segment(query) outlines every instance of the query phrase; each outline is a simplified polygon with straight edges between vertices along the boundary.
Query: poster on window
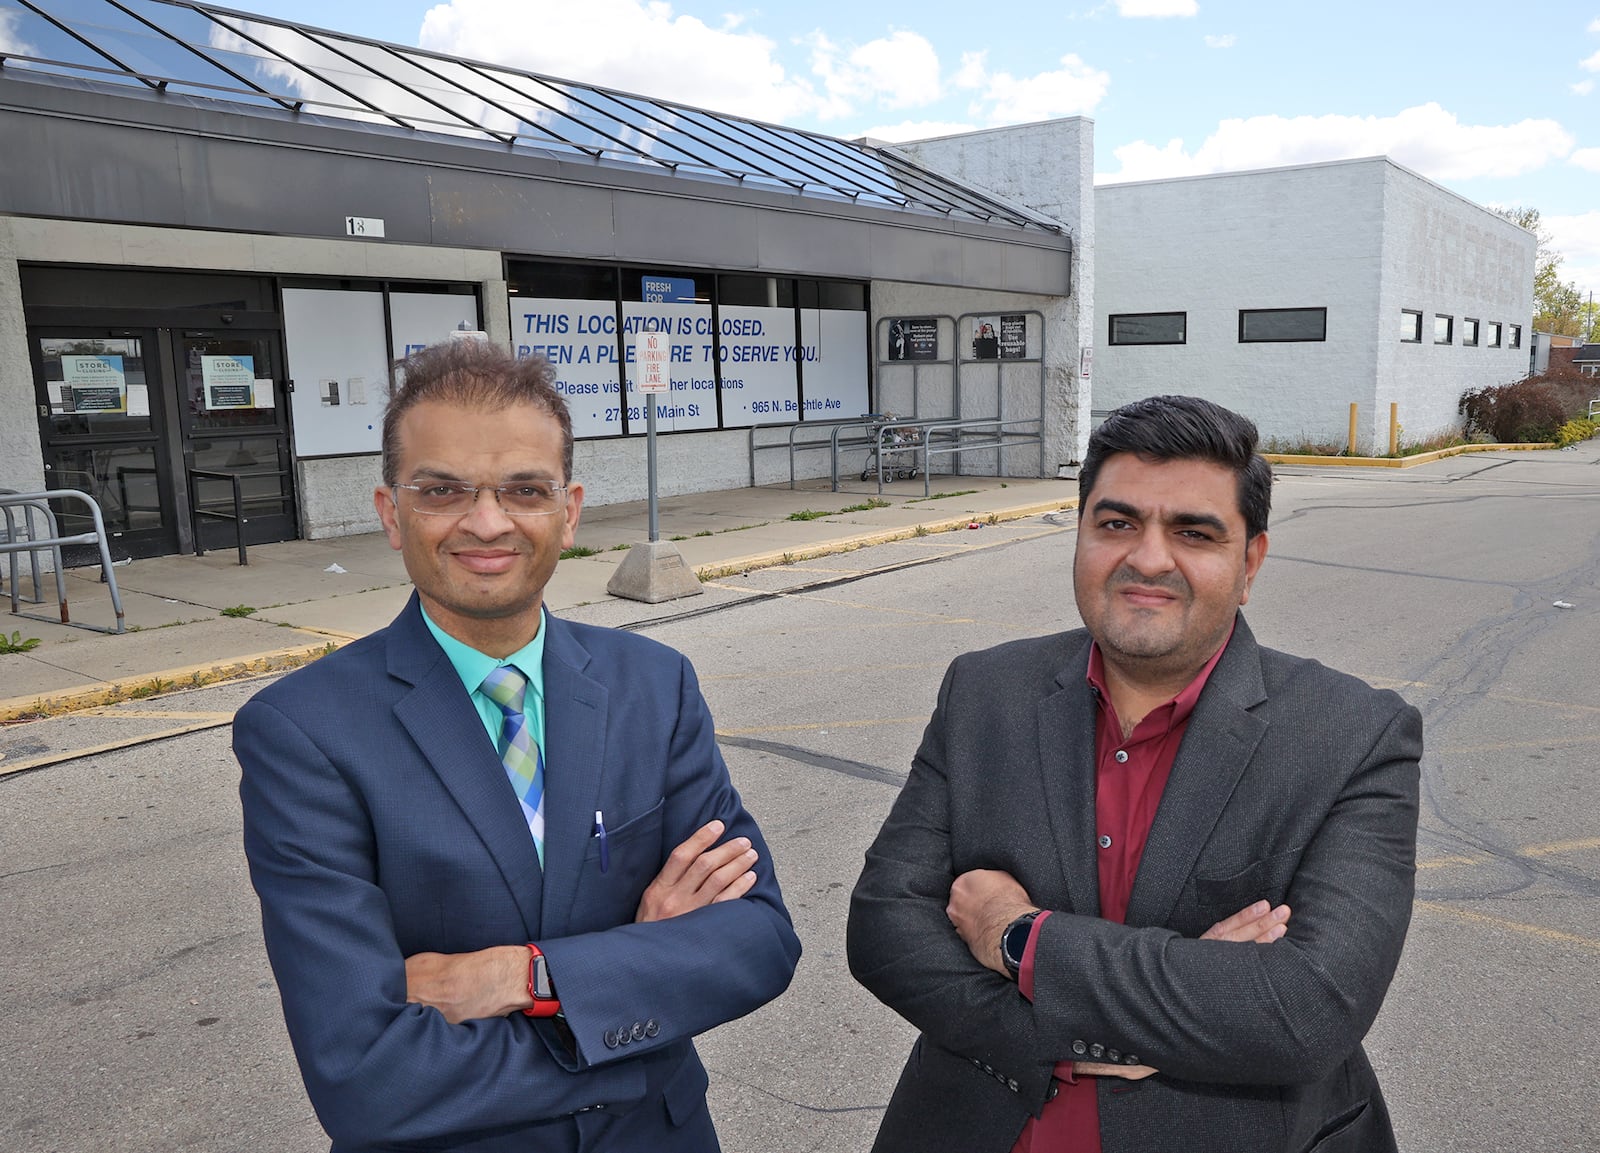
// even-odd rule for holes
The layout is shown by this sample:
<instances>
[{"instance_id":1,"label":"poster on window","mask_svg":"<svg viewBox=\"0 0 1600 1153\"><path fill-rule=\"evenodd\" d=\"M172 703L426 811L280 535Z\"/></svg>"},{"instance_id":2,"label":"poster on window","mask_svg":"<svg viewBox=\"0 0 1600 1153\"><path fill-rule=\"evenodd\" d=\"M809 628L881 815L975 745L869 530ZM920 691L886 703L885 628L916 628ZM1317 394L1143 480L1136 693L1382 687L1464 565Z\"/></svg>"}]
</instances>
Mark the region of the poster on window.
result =
<instances>
[{"instance_id":1,"label":"poster on window","mask_svg":"<svg viewBox=\"0 0 1600 1153\"><path fill-rule=\"evenodd\" d=\"M621 435L621 374L616 307L611 301L513 297L510 301L514 352L520 357L537 355L547 359L555 371L555 386L567 401L576 438Z\"/></svg>"},{"instance_id":2,"label":"poster on window","mask_svg":"<svg viewBox=\"0 0 1600 1153\"><path fill-rule=\"evenodd\" d=\"M64 411L126 414L127 410L127 386L122 355L62 355L60 359L63 371L62 390L62 407Z\"/></svg>"},{"instance_id":3,"label":"poster on window","mask_svg":"<svg viewBox=\"0 0 1600 1153\"><path fill-rule=\"evenodd\" d=\"M938 336L938 317L900 317L889 320L887 358L891 361L919 361L939 359Z\"/></svg>"},{"instance_id":4,"label":"poster on window","mask_svg":"<svg viewBox=\"0 0 1600 1153\"><path fill-rule=\"evenodd\" d=\"M796 347L794 313L792 308L725 305L719 310L722 378L722 412L726 427L743 427L773 423L790 423L800 420L797 364L805 351Z\"/></svg>"},{"instance_id":5,"label":"poster on window","mask_svg":"<svg viewBox=\"0 0 1600 1153\"><path fill-rule=\"evenodd\" d=\"M1007 359L1022 359L1026 357L1027 318L1025 314L977 317L974 321L972 349L972 358L980 360Z\"/></svg>"},{"instance_id":6,"label":"poster on window","mask_svg":"<svg viewBox=\"0 0 1600 1153\"><path fill-rule=\"evenodd\" d=\"M256 376L253 356L201 355L204 407L208 410L255 408L254 388Z\"/></svg>"},{"instance_id":7,"label":"poster on window","mask_svg":"<svg viewBox=\"0 0 1600 1153\"><path fill-rule=\"evenodd\" d=\"M626 340L624 369L627 381L628 431L633 435L643 435L647 429L646 395L637 389L642 375L636 354L637 337L645 333L657 333L667 338L669 357L665 367L670 378L668 390L653 394L658 432L716 429L717 422L712 309L708 303L664 302L624 302L623 325Z\"/></svg>"},{"instance_id":8,"label":"poster on window","mask_svg":"<svg viewBox=\"0 0 1600 1153\"><path fill-rule=\"evenodd\" d=\"M868 412L867 328L868 315L865 311L804 309L801 313L804 395L804 420L825 420L855 418Z\"/></svg>"}]
</instances>

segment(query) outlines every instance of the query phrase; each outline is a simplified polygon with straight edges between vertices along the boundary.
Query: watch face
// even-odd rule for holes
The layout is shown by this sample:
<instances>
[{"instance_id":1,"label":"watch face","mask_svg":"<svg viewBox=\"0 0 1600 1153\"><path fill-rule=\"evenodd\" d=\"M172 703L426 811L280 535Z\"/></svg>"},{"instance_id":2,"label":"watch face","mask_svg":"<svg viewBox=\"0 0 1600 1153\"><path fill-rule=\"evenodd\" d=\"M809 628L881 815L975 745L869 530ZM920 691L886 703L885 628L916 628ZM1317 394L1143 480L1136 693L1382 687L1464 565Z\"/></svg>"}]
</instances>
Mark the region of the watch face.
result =
<instances>
[{"instance_id":1,"label":"watch face","mask_svg":"<svg viewBox=\"0 0 1600 1153\"><path fill-rule=\"evenodd\" d=\"M546 959L542 955L534 959L534 981L533 994L536 999L554 999L554 993L549 979Z\"/></svg>"}]
</instances>

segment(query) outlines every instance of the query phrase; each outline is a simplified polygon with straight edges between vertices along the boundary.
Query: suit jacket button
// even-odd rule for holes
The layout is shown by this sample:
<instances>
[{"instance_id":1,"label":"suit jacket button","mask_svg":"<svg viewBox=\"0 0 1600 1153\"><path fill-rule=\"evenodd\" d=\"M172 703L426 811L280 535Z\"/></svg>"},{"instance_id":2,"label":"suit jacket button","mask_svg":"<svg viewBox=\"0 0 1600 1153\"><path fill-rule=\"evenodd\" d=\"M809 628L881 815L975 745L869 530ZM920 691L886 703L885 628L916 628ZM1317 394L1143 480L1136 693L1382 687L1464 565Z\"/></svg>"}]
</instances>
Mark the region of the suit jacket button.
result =
<instances>
[{"instance_id":1,"label":"suit jacket button","mask_svg":"<svg viewBox=\"0 0 1600 1153\"><path fill-rule=\"evenodd\" d=\"M630 1044L633 1038L630 1030L626 1025L617 1030L617 1036L619 1044L624 1046Z\"/></svg>"},{"instance_id":2,"label":"suit jacket button","mask_svg":"<svg viewBox=\"0 0 1600 1153\"><path fill-rule=\"evenodd\" d=\"M1107 1050L1107 1058L1110 1063L1118 1063L1121 1059L1121 1053L1117 1050L1113 1048Z\"/></svg>"},{"instance_id":3,"label":"suit jacket button","mask_svg":"<svg viewBox=\"0 0 1600 1153\"><path fill-rule=\"evenodd\" d=\"M660 1026L654 1018L646 1020L644 1028L645 1036L651 1038L656 1037L660 1031Z\"/></svg>"},{"instance_id":4,"label":"suit jacket button","mask_svg":"<svg viewBox=\"0 0 1600 1153\"><path fill-rule=\"evenodd\" d=\"M1074 1054L1078 1056L1082 1056L1086 1054L1087 1050L1086 1044L1081 1040L1074 1040L1071 1047Z\"/></svg>"},{"instance_id":5,"label":"suit jacket button","mask_svg":"<svg viewBox=\"0 0 1600 1153\"><path fill-rule=\"evenodd\" d=\"M1060 1087L1060 1082L1052 1078L1051 1082L1047 1091L1046 1101L1054 1101L1058 1095Z\"/></svg>"},{"instance_id":6,"label":"suit jacket button","mask_svg":"<svg viewBox=\"0 0 1600 1153\"><path fill-rule=\"evenodd\" d=\"M643 1041L646 1037L646 1031L644 1023L636 1021L633 1025L631 1031L631 1037L633 1041Z\"/></svg>"},{"instance_id":7,"label":"suit jacket button","mask_svg":"<svg viewBox=\"0 0 1600 1153\"><path fill-rule=\"evenodd\" d=\"M607 1029L603 1036L603 1040L606 1047L614 1049L619 1045L619 1038L616 1031Z\"/></svg>"},{"instance_id":8,"label":"suit jacket button","mask_svg":"<svg viewBox=\"0 0 1600 1153\"><path fill-rule=\"evenodd\" d=\"M1019 1083L1014 1079L1010 1079L1006 1081L1007 1088L1014 1093L1019 1092Z\"/></svg>"},{"instance_id":9,"label":"suit jacket button","mask_svg":"<svg viewBox=\"0 0 1600 1153\"><path fill-rule=\"evenodd\" d=\"M1098 1060L1104 1056L1104 1047L1098 1043L1090 1045L1089 1054L1093 1059Z\"/></svg>"},{"instance_id":10,"label":"suit jacket button","mask_svg":"<svg viewBox=\"0 0 1600 1153\"><path fill-rule=\"evenodd\" d=\"M1140 1064L1139 1058L1135 1055L1131 1054L1126 1054L1123 1059L1125 1064L1131 1066Z\"/></svg>"}]
</instances>

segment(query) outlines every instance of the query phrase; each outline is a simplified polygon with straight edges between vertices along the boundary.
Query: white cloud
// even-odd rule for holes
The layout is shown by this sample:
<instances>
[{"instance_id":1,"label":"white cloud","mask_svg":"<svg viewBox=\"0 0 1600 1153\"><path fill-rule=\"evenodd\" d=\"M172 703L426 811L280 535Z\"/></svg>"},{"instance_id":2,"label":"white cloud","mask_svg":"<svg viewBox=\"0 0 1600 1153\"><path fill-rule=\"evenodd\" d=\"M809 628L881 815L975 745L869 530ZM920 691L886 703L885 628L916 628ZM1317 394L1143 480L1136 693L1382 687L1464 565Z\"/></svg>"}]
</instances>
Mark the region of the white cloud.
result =
<instances>
[{"instance_id":1,"label":"white cloud","mask_svg":"<svg viewBox=\"0 0 1600 1153\"><path fill-rule=\"evenodd\" d=\"M1590 171L1600 173L1600 148L1591 147L1575 151L1567 158L1570 163Z\"/></svg>"},{"instance_id":2,"label":"white cloud","mask_svg":"<svg viewBox=\"0 0 1600 1153\"><path fill-rule=\"evenodd\" d=\"M1119 16L1127 18L1151 18L1192 17L1198 14L1198 3L1194 0L1115 0Z\"/></svg>"},{"instance_id":3,"label":"white cloud","mask_svg":"<svg viewBox=\"0 0 1600 1153\"><path fill-rule=\"evenodd\" d=\"M1108 182L1249 169L1383 154L1436 180L1517 176L1569 155L1575 140L1554 120L1526 120L1510 125L1465 125L1435 103L1408 108L1392 117L1322 116L1289 118L1270 116L1226 120L1192 154L1178 138L1160 146L1141 140L1113 149L1122 169L1097 177Z\"/></svg>"},{"instance_id":4,"label":"white cloud","mask_svg":"<svg viewBox=\"0 0 1600 1153\"><path fill-rule=\"evenodd\" d=\"M25 55L34 55L38 53L35 47L17 36L16 27L21 17L20 11L0 10L0 51L10 54Z\"/></svg>"},{"instance_id":5,"label":"white cloud","mask_svg":"<svg viewBox=\"0 0 1600 1153\"><path fill-rule=\"evenodd\" d=\"M789 76L776 58L773 40L742 29L734 18L715 28L690 15L674 15L670 3L633 0L590 0L582 5L542 5L536 26L530 26L526 0L448 0L425 13L418 44L427 49L650 95L760 119L784 121L830 109L807 78Z\"/></svg>"},{"instance_id":6,"label":"white cloud","mask_svg":"<svg viewBox=\"0 0 1600 1153\"><path fill-rule=\"evenodd\" d=\"M1541 217L1541 224L1551 237L1551 248L1564 257L1559 272L1562 281L1575 283L1586 296L1591 290L1600 296L1600 211L1590 211L1579 215Z\"/></svg>"},{"instance_id":7,"label":"white cloud","mask_svg":"<svg viewBox=\"0 0 1600 1153\"><path fill-rule=\"evenodd\" d=\"M1587 31L1593 33L1600 33L1600 18L1595 18L1587 27Z\"/></svg>"},{"instance_id":8,"label":"white cloud","mask_svg":"<svg viewBox=\"0 0 1600 1153\"><path fill-rule=\"evenodd\" d=\"M1204 42L1208 48L1223 49L1234 47L1238 39L1235 34L1230 33L1218 35L1204 35Z\"/></svg>"},{"instance_id":9,"label":"white cloud","mask_svg":"<svg viewBox=\"0 0 1600 1153\"><path fill-rule=\"evenodd\" d=\"M951 81L958 87L969 89L983 87L987 80L987 51L963 52L960 66Z\"/></svg>"},{"instance_id":10,"label":"white cloud","mask_svg":"<svg viewBox=\"0 0 1600 1153\"><path fill-rule=\"evenodd\" d=\"M1579 67L1585 70L1593 72L1600 72L1600 51L1585 59L1579 62Z\"/></svg>"},{"instance_id":11,"label":"white cloud","mask_svg":"<svg viewBox=\"0 0 1600 1153\"><path fill-rule=\"evenodd\" d=\"M980 126L969 122L922 120L918 121L905 121L897 124L874 126L859 134L872 139L894 143L934 138L976 131Z\"/></svg>"},{"instance_id":12,"label":"white cloud","mask_svg":"<svg viewBox=\"0 0 1600 1153\"><path fill-rule=\"evenodd\" d=\"M1092 68L1074 53L1061 57L1062 68L1019 78L1005 72L989 73L980 57L964 56L960 76L964 86L983 89L970 108L972 115L992 125L1024 123L1092 112L1104 96L1110 82L1109 73Z\"/></svg>"},{"instance_id":13,"label":"white cloud","mask_svg":"<svg viewBox=\"0 0 1600 1153\"><path fill-rule=\"evenodd\" d=\"M1569 86L1572 93L1579 96L1586 96L1592 93L1595 87L1595 81L1591 80L1583 80L1572 84Z\"/></svg>"},{"instance_id":14,"label":"white cloud","mask_svg":"<svg viewBox=\"0 0 1600 1153\"><path fill-rule=\"evenodd\" d=\"M941 94L938 55L929 41L915 33L899 29L886 38L880 38L845 51L818 31L810 39L813 73L820 78L829 97L828 111L835 115L849 115L856 101L872 100L891 108L917 107L937 101Z\"/></svg>"}]
</instances>

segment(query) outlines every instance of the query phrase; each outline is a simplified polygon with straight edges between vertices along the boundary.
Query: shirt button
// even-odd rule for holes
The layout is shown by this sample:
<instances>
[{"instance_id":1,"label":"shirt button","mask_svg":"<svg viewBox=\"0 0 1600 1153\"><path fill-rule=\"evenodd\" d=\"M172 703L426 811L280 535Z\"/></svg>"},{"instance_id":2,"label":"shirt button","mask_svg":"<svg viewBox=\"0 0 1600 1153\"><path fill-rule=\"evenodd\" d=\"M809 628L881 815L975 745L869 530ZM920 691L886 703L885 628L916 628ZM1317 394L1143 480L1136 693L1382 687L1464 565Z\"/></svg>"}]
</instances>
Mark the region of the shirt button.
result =
<instances>
[{"instance_id":1,"label":"shirt button","mask_svg":"<svg viewBox=\"0 0 1600 1153\"><path fill-rule=\"evenodd\" d=\"M1126 750L1118 749L1115 754L1115 759L1119 764L1123 764L1127 763L1129 756Z\"/></svg>"},{"instance_id":2,"label":"shirt button","mask_svg":"<svg viewBox=\"0 0 1600 1153\"><path fill-rule=\"evenodd\" d=\"M1109 849L1112 845L1113 841L1110 835L1102 834L1098 839L1098 844L1101 849Z\"/></svg>"}]
</instances>

